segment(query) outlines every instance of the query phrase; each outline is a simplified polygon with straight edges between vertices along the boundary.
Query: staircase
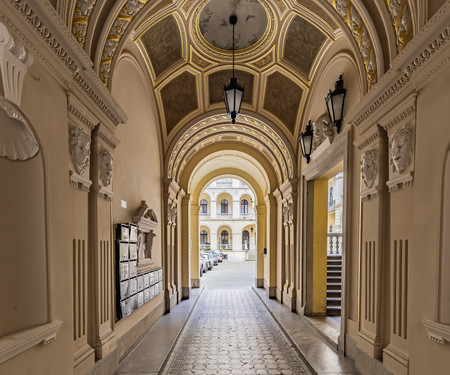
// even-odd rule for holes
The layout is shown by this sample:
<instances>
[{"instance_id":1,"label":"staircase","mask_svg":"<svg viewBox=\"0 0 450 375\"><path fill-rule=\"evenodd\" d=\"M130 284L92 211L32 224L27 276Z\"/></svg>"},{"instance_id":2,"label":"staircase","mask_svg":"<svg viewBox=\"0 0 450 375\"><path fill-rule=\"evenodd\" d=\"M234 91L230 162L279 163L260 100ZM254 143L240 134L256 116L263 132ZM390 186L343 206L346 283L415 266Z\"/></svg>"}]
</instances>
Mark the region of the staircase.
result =
<instances>
[{"instance_id":1,"label":"staircase","mask_svg":"<svg viewBox=\"0 0 450 375\"><path fill-rule=\"evenodd\" d=\"M341 316L341 298L342 276L342 254L328 254L327 259L327 315L336 316Z\"/></svg>"}]
</instances>

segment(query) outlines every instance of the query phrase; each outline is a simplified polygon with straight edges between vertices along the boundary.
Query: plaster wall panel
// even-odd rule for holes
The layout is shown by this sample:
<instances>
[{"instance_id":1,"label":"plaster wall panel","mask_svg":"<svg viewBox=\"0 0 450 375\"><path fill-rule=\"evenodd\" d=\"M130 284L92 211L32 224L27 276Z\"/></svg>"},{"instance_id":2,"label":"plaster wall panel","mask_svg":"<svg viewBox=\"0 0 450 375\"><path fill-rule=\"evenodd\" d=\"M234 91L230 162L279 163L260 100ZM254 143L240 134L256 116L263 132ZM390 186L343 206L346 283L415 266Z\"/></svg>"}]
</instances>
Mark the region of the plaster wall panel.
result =
<instances>
[{"instance_id":1,"label":"plaster wall panel","mask_svg":"<svg viewBox=\"0 0 450 375\"><path fill-rule=\"evenodd\" d=\"M113 93L126 112L129 119L125 125L117 129L116 137L120 140L120 144L115 151L114 174L114 198L113 202L114 220L117 223L131 222L136 210L141 206L142 200L146 201L148 207L154 210L159 223L158 227L154 229L156 236L153 242L152 255L155 266L161 266L162 262L161 255L162 228L161 197L161 171L160 166L161 162L160 139L157 115L142 79L134 64L128 59L124 59L118 65L113 85ZM130 85L134 87L134 91L123 90L123 88ZM122 205L122 201L126 202L126 209Z\"/></svg>"},{"instance_id":2,"label":"plaster wall panel","mask_svg":"<svg viewBox=\"0 0 450 375\"><path fill-rule=\"evenodd\" d=\"M38 302L34 307L28 306L28 319L36 319L32 325L57 320L68 322L58 330L56 342L45 346L37 345L0 365L0 374L27 373L33 362L33 372L37 374L59 373L69 373L73 372L72 319L72 285L71 278L66 276L72 272L72 260L71 245L68 234L69 192L67 161L69 157L67 137L67 101L66 92L36 61L29 69L24 81L21 108L31 123L40 147L39 153L28 165L14 166L15 172L9 174L3 163L0 169L3 176L8 175L13 179L23 172L29 185L9 192L7 196L11 202L17 199L24 201L14 207L24 223L32 224L33 228L25 228L22 224L14 225L10 234L16 237L17 245L21 248L16 251L14 268L21 279L16 283L11 280L6 284L34 304ZM34 191L31 201L23 194L30 189ZM29 290L23 290L24 282L33 282ZM39 278L34 280L26 275L28 270ZM7 215L7 219L11 225L15 219ZM28 257L26 248L33 250ZM36 179L36 173L42 175ZM2 183L8 182L2 178ZM32 170L25 170L32 166Z\"/></svg>"}]
</instances>

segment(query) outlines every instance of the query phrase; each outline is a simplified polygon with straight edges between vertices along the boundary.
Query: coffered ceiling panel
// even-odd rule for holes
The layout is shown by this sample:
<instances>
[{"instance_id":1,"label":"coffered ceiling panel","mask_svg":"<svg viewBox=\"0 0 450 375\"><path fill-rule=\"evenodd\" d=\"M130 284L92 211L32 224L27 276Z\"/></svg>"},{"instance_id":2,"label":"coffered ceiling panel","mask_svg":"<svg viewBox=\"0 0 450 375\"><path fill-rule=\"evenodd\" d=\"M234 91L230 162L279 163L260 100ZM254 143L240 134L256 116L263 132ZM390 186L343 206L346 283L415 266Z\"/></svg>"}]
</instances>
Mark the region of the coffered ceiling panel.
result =
<instances>
[{"instance_id":1,"label":"coffered ceiling panel","mask_svg":"<svg viewBox=\"0 0 450 375\"><path fill-rule=\"evenodd\" d=\"M224 85L228 85L228 81L232 75L232 69L225 69L227 70L222 70L209 75L208 79L209 91L209 104L219 103L223 103L224 99L223 100ZM254 76L250 73L240 70L236 70L235 75L238 79L238 83L242 86L244 86L244 91L243 102L244 102L252 106L253 102L253 90Z\"/></svg>"},{"instance_id":2,"label":"coffered ceiling panel","mask_svg":"<svg viewBox=\"0 0 450 375\"><path fill-rule=\"evenodd\" d=\"M267 78L266 88L264 102L264 109L270 112L282 121L292 134L294 134L297 117L303 90L294 82L279 72L275 72L270 75Z\"/></svg>"},{"instance_id":3,"label":"coffered ceiling panel","mask_svg":"<svg viewBox=\"0 0 450 375\"><path fill-rule=\"evenodd\" d=\"M198 109L197 90L196 77L189 72L184 72L168 83L161 91L161 95L165 119L166 129L168 135L174 129L178 122L190 113Z\"/></svg>"},{"instance_id":4,"label":"coffered ceiling panel","mask_svg":"<svg viewBox=\"0 0 450 375\"><path fill-rule=\"evenodd\" d=\"M168 16L157 23L144 33L140 39L146 51L151 62L152 67L156 77L157 78L167 69L178 61L182 59L182 44L181 37L177 22L173 16Z\"/></svg>"},{"instance_id":5,"label":"coffered ceiling panel","mask_svg":"<svg viewBox=\"0 0 450 375\"><path fill-rule=\"evenodd\" d=\"M317 1L311 0L296 0L298 4L302 5L303 6L311 11L316 14L332 27L335 30L338 26L336 22L317 4Z\"/></svg>"},{"instance_id":6,"label":"coffered ceiling panel","mask_svg":"<svg viewBox=\"0 0 450 375\"><path fill-rule=\"evenodd\" d=\"M290 24L286 34L284 48L284 58L289 61L306 74L306 78L310 76L312 66L322 45L327 38L322 32L309 22L298 16L296 16Z\"/></svg>"}]
</instances>

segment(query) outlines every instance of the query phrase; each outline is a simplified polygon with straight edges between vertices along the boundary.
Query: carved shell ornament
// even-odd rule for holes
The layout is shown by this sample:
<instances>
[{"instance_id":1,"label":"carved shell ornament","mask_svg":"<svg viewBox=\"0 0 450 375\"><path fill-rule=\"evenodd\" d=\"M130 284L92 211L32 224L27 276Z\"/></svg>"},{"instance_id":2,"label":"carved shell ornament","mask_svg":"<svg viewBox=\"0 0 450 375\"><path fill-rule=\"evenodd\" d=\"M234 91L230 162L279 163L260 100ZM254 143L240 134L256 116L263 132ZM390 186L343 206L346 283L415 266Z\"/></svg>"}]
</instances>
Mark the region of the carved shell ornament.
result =
<instances>
[{"instance_id":1,"label":"carved shell ornament","mask_svg":"<svg viewBox=\"0 0 450 375\"><path fill-rule=\"evenodd\" d=\"M0 97L0 156L8 158L10 160L27 160L35 156L39 150L39 145L31 129L30 122L19 108L13 103L6 98Z\"/></svg>"}]
</instances>

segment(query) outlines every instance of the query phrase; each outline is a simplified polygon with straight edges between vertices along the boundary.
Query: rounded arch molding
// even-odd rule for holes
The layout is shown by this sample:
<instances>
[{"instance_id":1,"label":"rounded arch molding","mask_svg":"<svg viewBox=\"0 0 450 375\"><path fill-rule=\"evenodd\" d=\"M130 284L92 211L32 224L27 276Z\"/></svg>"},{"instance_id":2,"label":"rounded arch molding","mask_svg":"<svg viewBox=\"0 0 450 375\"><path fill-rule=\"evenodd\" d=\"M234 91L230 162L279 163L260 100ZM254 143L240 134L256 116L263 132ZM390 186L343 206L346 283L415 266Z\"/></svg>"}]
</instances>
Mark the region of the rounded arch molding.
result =
<instances>
[{"instance_id":1,"label":"rounded arch molding","mask_svg":"<svg viewBox=\"0 0 450 375\"><path fill-rule=\"evenodd\" d=\"M196 154L206 147L219 141L221 144L225 142L240 143L248 148L258 151L268 162L277 175L278 185L287 179L295 177L296 171L296 157L290 144L271 127L264 122L250 115L241 115L236 124L232 124L226 115L211 115L182 130L169 147L166 160L165 171L167 177L179 181L183 168L190 160Z\"/></svg>"}]
</instances>

